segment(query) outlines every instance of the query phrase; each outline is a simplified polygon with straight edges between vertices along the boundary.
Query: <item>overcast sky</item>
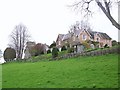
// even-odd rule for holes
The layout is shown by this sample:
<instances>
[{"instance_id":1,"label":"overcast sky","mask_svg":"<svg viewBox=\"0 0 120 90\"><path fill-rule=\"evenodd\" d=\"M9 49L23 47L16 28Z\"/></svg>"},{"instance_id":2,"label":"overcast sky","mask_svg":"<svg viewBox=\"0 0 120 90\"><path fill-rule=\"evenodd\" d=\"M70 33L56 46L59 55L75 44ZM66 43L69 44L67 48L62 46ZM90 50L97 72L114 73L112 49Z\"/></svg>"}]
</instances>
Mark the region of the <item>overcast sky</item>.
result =
<instances>
[{"instance_id":1,"label":"overcast sky","mask_svg":"<svg viewBox=\"0 0 120 90\"><path fill-rule=\"evenodd\" d=\"M36 43L40 42L41 43L45 43L49 45L54 41L56 40L58 34L64 34L68 32L70 26L76 22L76 21L80 21L83 19L80 13L75 12L72 8L71 8L66 5L70 5L76 0L0 0L0 50L1 48L3 52L9 42L9 36L10 34L13 30L15 26L21 23L27 26L28 29L32 37L32 40L36 42ZM104 32L108 34L112 39L117 40L118 38L118 31L111 23L97 6L93 5L92 8L93 8L97 11L95 13L94 11L93 17L90 18L89 21L94 32L95 31ZM113 16L117 21L118 17L118 12L117 5L112 8L112 14Z\"/></svg>"}]
</instances>

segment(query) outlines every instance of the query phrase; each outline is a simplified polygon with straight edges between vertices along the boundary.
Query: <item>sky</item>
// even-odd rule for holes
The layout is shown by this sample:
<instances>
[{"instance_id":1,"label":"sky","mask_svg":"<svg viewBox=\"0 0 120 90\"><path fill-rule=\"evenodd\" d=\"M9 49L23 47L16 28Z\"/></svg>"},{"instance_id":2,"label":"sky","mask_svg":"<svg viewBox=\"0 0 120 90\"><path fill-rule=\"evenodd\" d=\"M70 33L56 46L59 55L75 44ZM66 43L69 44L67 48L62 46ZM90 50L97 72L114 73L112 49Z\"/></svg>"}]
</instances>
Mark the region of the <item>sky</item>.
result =
<instances>
[{"instance_id":1,"label":"sky","mask_svg":"<svg viewBox=\"0 0 120 90\"><path fill-rule=\"evenodd\" d=\"M80 21L84 19L81 15L81 13L77 13L79 12L73 10L73 8L67 6L73 4L75 0L0 0L0 48L2 51L3 52L8 45L8 44L10 41L9 36L13 30L15 26L21 23L25 25L26 25L31 36L32 37L31 40L36 42L37 43L45 43L49 45L54 41L55 41L58 35L59 34L63 34L68 33L68 29L69 30L71 25L75 23L76 21ZM93 4L91 8L95 11L92 16L88 20L93 30L93 31L97 31L107 33L113 40L117 40L118 42L118 31L111 23L106 17L103 13L97 6ZM118 12L117 5L114 5L114 7L112 7L112 14L116 21L117 19L118 21Z\"/></svg>"}]
</instances>

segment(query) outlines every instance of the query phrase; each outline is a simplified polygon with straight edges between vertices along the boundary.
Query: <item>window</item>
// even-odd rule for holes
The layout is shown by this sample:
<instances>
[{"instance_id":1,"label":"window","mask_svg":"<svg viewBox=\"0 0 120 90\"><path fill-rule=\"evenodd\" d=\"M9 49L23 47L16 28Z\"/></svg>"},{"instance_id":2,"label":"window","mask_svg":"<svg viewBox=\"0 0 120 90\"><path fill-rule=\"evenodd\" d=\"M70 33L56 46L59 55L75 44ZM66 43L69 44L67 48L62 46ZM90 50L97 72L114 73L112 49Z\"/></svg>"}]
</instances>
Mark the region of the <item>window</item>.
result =
<instances>
[{"instance_id":1,"label":"window","mask_svg":"<svg viewBox=\"0 0 120 90\"><path fill-rule=\"evenodd\" d=\"M82 38L84 40L86 40L86 35L83 35Z\"/></svg>"},{"instance_id":2,"label":"window","mask_svg":"<svg viewBox=\"0 0 120 90\"><path fill-rule=\"evenodd\" d=\"M99 38L97 38L97 41L99 41Z\"/></svg>"}]
</instances>

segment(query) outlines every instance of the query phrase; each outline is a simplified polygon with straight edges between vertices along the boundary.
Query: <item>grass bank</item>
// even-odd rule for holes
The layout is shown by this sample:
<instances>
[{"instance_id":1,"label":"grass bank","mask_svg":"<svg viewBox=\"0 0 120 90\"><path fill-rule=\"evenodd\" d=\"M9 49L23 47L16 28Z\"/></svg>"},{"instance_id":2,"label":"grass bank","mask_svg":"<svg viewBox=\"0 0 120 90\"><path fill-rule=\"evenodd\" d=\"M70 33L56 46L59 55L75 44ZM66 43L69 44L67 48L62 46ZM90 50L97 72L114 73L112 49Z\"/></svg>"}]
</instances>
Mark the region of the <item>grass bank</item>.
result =
<instances>
[{"instance_id":1,"label":"grass bank","mask_svg":"<svg viewBox=\"0 0 120 90\"><path fill-rule=\"evenodd\" d=\"M57 61L50 61L32 62L25 62L27 63L19 62L21 63L15 62L4 64L2 66L3 73L2 74L3 78L2 83L2 87L5 88L117 88L118 86L118 55L116 54L108 54L108 55L89 57L80 57L63 60Z\"/></svg>"}]
</instances>

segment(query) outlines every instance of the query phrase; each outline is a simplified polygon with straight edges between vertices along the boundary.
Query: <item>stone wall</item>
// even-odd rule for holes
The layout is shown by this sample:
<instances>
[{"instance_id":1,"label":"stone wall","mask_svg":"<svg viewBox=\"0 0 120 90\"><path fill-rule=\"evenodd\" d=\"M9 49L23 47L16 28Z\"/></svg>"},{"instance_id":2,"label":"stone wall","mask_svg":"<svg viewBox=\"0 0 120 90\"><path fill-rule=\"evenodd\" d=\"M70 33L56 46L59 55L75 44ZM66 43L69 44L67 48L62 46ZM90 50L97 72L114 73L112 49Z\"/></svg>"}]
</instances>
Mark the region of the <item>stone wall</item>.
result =
<instances>
[{"instance_id":1,"label":"stone wall","mask_svg":"<svg viewBox=\"0 0 120 90\"><path fill-rule=\"evenodd\" d=\"M120 48L116 47L118 48L114 48L110 49L112 48L101 50L97 50L89 52L86 51L81 53L72 53L66 54L62 56L60 56L54 59L54 60L58 60L70 58L74 57L85 56L99 56L103 55L116 53L120 53Z\"/></svg>"}]
</instances>

